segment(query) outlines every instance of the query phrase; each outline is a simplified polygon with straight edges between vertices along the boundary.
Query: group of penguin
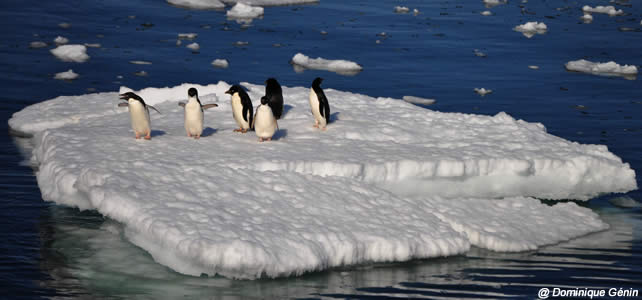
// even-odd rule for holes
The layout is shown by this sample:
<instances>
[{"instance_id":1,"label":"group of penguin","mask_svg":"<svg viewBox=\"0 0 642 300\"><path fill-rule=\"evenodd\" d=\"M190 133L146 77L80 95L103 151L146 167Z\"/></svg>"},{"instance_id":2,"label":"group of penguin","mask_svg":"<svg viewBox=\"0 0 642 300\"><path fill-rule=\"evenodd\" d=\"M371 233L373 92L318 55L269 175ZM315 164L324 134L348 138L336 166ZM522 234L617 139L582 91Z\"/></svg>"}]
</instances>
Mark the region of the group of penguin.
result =
<instances>
[{"instance_id":1,"label":"group of penguin","mask_svg":"<svg viewBox=\"0 0 642 300\"><path fill-rule=\"evenodd\" d=\"M233 116L239 128L233 131L245 133L253 129L259 138L259 142L270 141L278 129L277 120L282 117L284 104L281 86L275 78L270 78L265 81L266 86L265 95L261 98L261 102L254 113L253 105L249 96L241 86L233 85L225 93L231 95L231 103ZM120 95L120 99L125 101L117 106L127 106L130 114L132 127L136 139L143 138L147 140L151 140L151 124L149 110L151 108L160 113L154 106L145 103L141 97L131 91ZM204 110L213 107L217 107L217 104L202 104L199 99L197 90L193 87L188 89L188 103L180 102L179 106L184 107L184 125L187 136L199 139L203 132ZM323 79L317 76L312 83L310 91L309 100L312 114L315 120L314 127L325 130L330 120L330 113L329 102L320 86Z\"/></svg>"}]
</instances>

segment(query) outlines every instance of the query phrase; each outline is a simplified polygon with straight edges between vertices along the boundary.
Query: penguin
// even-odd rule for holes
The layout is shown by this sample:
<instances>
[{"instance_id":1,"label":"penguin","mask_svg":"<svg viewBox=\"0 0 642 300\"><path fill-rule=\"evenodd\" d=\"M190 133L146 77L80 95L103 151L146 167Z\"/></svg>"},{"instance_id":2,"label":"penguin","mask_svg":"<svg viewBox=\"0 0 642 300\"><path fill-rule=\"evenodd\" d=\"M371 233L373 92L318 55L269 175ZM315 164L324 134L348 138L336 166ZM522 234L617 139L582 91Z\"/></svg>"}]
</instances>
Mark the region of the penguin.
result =
<instances>
[{"instance_id":1,"label":"penguin","mask_svg":"<svg viewBox=\"0 0 642 300\"><path fill-rule=\"evenodd\" d=\"M127 103L120 103L119 106L128 106L130 114L132 127L135 133L135 138L138 139L143 135L146 140L151 140L151 124L149 112L149 108L153 108L156 112L161 113L156 108L150 105L145 104L144 100L139 96L132 92L128 92L120 95L120 99L127 101Z\"/></svg>"},{"instance_id":2,"label":"penguin","mask_svg":"<svg viewBox=\"0 0 642 300\"><path fill-rule=\"evenodd\" d=\"M253 122L253 108L251 100L248 94L238 85L233 85L229 90L224 93L231 94L231 103L233 112L233 116L239 128L233 131L238 132L246 133L250 129Z\"/></svg>"},{"instance_id":3,"label":"penguin","mask_svg":"<svg viewBox=\"0 0 642 300\"><path fill-rule=\"evenodd\" d=\"M275 118L280 119L282 115L283 111L283 100L282 89L278 81L274 78L268 78L265 82L266 86L265 91L265 97L267 97L268 104L272 111Z\"/></svg>"},{"instance_id":4,"label":"penguin","mask_svg":"<svg viewBox=\"0 0 642 300\"><path fill-rule=\"evenodd\" d=\"M202 105L198 97L198 93L196 89L192 87L188 91L188 103L179 103L179 107L180 106L184 107L184 126L188 137L194 137L195 139L199 139L203 131L203 127L204 111L205 109L219 106L216 104L212 104Z\"/></svg>"},{"instance_id":5,"label":"penguin","mask_svg":"<svg viewBox=\"0 0 642 300\"><path fill-rule=\"evenodd\" d=\"M313 81L310 93L309 100L311 108L312 114L315 119L315 128L321 128L326 131L326 126L330 120L330 110L329 103L323 91L320 86L323 79L318 77Z\"/></svg>"},{"instance_id":6,"label":"penguin","mask_svg":"<svg viewBox=\"0 0 642 300\"><path fill-rule=\"evenodd\" d=\"M257 108L255 117L254 117L252 126L254 129L256 134L259 138L259 142L263 142L264 140L271 141L272 137L278 128L277 120L270 106L269 107L270 102L268 96L263 96L261 99L261 104Z\"/></svg>"}]
</instances>

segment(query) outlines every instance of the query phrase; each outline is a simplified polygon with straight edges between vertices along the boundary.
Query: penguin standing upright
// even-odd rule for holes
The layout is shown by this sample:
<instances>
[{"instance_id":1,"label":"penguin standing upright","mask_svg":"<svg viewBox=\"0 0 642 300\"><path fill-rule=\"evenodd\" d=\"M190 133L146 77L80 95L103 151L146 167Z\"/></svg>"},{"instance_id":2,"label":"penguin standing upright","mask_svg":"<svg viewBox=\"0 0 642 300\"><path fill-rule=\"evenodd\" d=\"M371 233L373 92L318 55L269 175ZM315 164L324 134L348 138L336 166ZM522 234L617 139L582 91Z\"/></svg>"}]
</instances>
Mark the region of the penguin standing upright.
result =
<instances>
[{"instance_id":1,"label":"penguin standing upright","mask_svg":"<svg viewBox=\"0 0 642 300\"><path fill-rule=\"evenodd\" d=\"M315 119L315 128L322 128L324 131L330 120L330 110L329 103L323 91L320 86L323 79L318 76L313 82L310 92L309 99L310 104L312 113Z\"/></svg>"},{"instance_id":2,"label":"penguin standing upright","mask_svg":"<svg viewBox=\"0 0 642 300\"><path fill-rule=\"evenodd\" d=\"M265 93L265 97L267 97L267 102L273 113L276 119L280 119L282 115L284 103L283 99L282 90L281 86L275 78L268 78L265 82L266 86Z\"/></svg>"},{"instance_id":3,"label":"penguin standing upright","mask_svg":"<svg viewBox=\"0 0 642 300\"><path fill-rule=\"evenodd\" d=\"M127 101L127 103L120 103L119 106L128 106L128 110L129 109L132 127L135 133L135 138L138 139L143 135L146 140L151 140L151 124L149 112L149 107L160 113L156 108L150 105L145 104L144 100L139 96L132 92L128 92L120 95L120 99Z\"/></svg>"},{"instance_id":4,"label":"penguin standing upright","mask_svg":"<svg viewBox=\"0 0 642 300\"><path fill-rule=\"evenodd\" d=\"M233 131L238 132L246 133L250 129L253 122L253 108L251 100L248 94L238 85L233 85L226 93L231 95L231 101L233 116L239 128Z\"/></svg>"},{"instance_id":5,"label":"penguin standing upright","mask_svg":"<svg viewBox=\"0 0 642 300\"><path fill-rule=\"evenodd\" d=\"M261 97L261 104L257 108L256 114L253 121L254 121L253 127L257 136L259 137L259 142L263 142L264 140L271 141L272 137L278 128L277 120L269 104L270 103L267 96Z\"/></svg>"},{"instance_id":6,"label":"penguin standing upright","mask_svg":"<svg viewBox=\"0 0 642 300\"><path fill-rule=\"evenodd\" d=\"M199 139L203 131L204 110L211 107L217 107L217 104L212 104L202 105L198 97L198 93L195 87L188 90L188 103L179 103L179 107L180 106L184 107L184 126L188 137L194 137L195 139Z\"/></svg>"}]
</instances>

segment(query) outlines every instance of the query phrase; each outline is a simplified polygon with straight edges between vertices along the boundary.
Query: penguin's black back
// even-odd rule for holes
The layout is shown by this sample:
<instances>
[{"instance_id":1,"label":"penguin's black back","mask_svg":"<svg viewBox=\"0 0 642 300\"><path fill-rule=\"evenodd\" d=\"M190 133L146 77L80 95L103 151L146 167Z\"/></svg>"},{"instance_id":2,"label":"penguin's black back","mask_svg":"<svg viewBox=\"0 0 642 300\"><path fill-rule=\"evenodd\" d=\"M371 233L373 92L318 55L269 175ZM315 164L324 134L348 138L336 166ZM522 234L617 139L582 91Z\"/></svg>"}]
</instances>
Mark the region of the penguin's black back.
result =
<instances>
[{"instance_id":1,"label":"penguin's black back","mask_svg":"<svg viewBox=\"0 0 642 300\"><path fill-rule=\"evenodd\" d=\"M266 90L265 95L268 99L268 105L272 110L273 114L276 119L280 119L282 115L284 103L283 99L282 90L281 86L275 78L270 78L266 80Z\"/></svg>"}]
</instances>

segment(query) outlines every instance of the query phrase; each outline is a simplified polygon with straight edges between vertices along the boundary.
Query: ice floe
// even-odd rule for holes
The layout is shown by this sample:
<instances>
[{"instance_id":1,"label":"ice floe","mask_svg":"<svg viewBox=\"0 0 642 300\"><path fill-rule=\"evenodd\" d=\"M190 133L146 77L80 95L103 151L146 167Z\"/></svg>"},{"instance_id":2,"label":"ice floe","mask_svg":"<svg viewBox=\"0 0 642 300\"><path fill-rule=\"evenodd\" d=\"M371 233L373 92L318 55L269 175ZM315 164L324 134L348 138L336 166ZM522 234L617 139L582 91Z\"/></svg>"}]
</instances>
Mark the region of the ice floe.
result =
<instances>
[{"instance_id":1,"label":"ice floe","mask_svg":"<svg viewBox=\"0 0 642 300\"><path fill-rule=\"evenodd\" d=\"M593 211L570 202L548 205L527 196L554 199L588 199L598 194L636 190L635 172L604 146L578 144L548 134L542 124L516 120L504 113L491 116L436 112L390 98L378 98L330 89L327 81L325 92L333 106L333 121L325 132L314 130L309 110L309 87L282 87L285 104L291 107L279 122L278 138L270 143L258 143L253 135L235 133L226 82L208 85L186 84L169 88L148 88L135 92L164 113L152 115L153 141L142 141L131 138L128 109L118 107L118 92L63 96L27 107L8 120L12 130L34 134L33 160L38 166L37 178L43 199L82 209L92 209L125 225L124 237L148 252L158 262L178 272L195 276L217 274L233 278L248 278L288 276L338 266L454 255L466 252L471 245L496 251L524 251L608 228ZM202 102L219 102L219 108L206 110L206 135L198 141L184 137L183 111L176 103L186 100L189 87L197 87ZM256 105L264 92L264 86L244 83Z\"/></svg>"},{"instance_id":2,"label":"ice floe","mask_svg":"<svg viewBox=\"0 0 642 300\"><path fill-rule=\"evenodd\" d=\"M82 45L63 45L50 50L51 53L59 59L66 62L76 62L81 63L89 60L90 56L88 56L86 52L87 50L86 46Z\"/></svg>"},{"instance_id":3,"label":"ice floe","mask_svg":"<svg viewBox=\"0 0 642 300\"><path fill-rule=\"evenodd\" d=\"M490 89L480 88L474 88L473 90L478 94L482 96L482 97L493 92L494 91Z\"/></svg>"},{"instance_id":4,"label":"ice floe","mask_svg":"<svg viewBox=\"0 0 642 300\"><path fill-rule=\"evenodd\" d=\"M611 76L620 76L624 77L628 79L635 79L638 72L637 66L631 65L620 65L614 61L610 61L605 63L593 62L587 60L581 59L574 61L570 61L565 64L565 68L570 71L574 71L579 72L588 73L596 75Z\"/></svg>"},{"instance_id":5,"label":"ice floe","mask_svg":"<svg viewBox=\"0 0 642 300\"><path fill-rule=\"evenodd\" d=\"M248 5L257 6L276 6L289 5L308 4L312 4L319 3L319 0L220 0L229 5L235 4L241 2Z\"/></svg>"},{"instance_id":6,"label":"ice floe","mask_svg":"<svg viewBox=\"0 0 642 300\"><path fill-rule=\"evenodd\" d=\"M211 62L211 63L214 67L221 68L228 68L229 66L229 62L225 59L216 59Z\"/></svg>"},{"instance_id":7,"label":"ice floe","mask_svg":"<svg viewBox=\"0 0 642 300\"><path fill-rule=\"evenodd\" d=\"M218 0L165 0L170 4L179 7L193 9L223 9L226 5Z\"/></svg>"},{"instance_id":8,"label":"ice floe","mask_svg":"<svg viewBox=\"0 0 642 300\"><path fill-rule=\"evenodd\" d=\"M263 7L247 5L247 4L241 2L237 2L231 9L226 12L227 19L243 19L250 20L254 18L258 18L264 14L264 10Z\"/></svg>"},{"instance_id":9,"label":"ice floe","mask_svg":"<svg viewBox=\"0 0 642 300\"><path fill-rule=\"evenodd\" d=\"M100 48L101 46L101 44L99 43L84 43L85 46L89 48Z\"/></svg>"},{"instance_id":10,"label":"ice floe","mask_svg":"<svg viewBox=\"0 0 642 300\"><path fill-rule=\"evenodd\" d=\"M483 0L484 5L488 8L491 8L499 5L506 4L507 2L507 0Z\"/></svg>"},{"instance_id":11,"label":"ice floe","mask_svg":"<svg viewBox=\"0 0 642 300\"><path fill-rule=\"evenodd\" d=\"M57 25L61 28L66 29L71 28L72 24L71 26L71 23L63 22L64 23L60 23Z\"/></svg>"},{"instance_id":12,"label":"ice floe","mask_svg":"<svg viewBox=\"0 0 642 300\"><path fill-rule=\"evenodd\" d=\"M362 66L354 62L346 60L330 60L319 57L315 59L313 59L301 53L297 53L292 58L291 62L295 67L295 71L302 71L305 69L310 69L325 70L335 72L339 74L346 75L355 75L363 70ZM302 68L304 69L296 69L296 67Z\"/></svg>"},{"instance_id":13,"label":"ice floe","mask_svg":"<svg viewBox=\"0 0 642 300\"><path fill-rule=\"evenodd\" d=\"M542 34L546 33L547 29L548 29L546 24L542 22L527 22L527 23L514 27L514 30L520 32L525 36L529 38L533 37L536 34Z\"/></svg>"},{"instance_id":14,"label":"ice floe","mask_svg":"<svg viewBox=\"0 0 642 300\"><path fill-rule=\"evenodd\" d=\"M394 12L397 13L407 13L411 10L407 7L401 6L395 6L394 8Z\"/></svg>"},{"instance_id":15,"label":"ice floe","mask_svg":"<svg viewBox=\"0 0 642 300\"><path fill-rule=\"evenodd\" d=\"M582 17L579 18L585 23L587 23L587 24L592 22L593 20L593 16L589 13L584 13Z\"/></svg>"},{"instance_id":16,"label":"ice floe","mask_svg":"<svg viewBox=\"0 0 642 300\"><path fill-rule=\"evenodd\" d=\"M179 33L178 35L178 39L184 39L191 40L197 38L198 34L196 33Z\"/></svg>"},{"instance_id":17,"label":"ice floe","mask_svg":"<svg viewBox=\"0 0 642 300\"><path fill-rule=\"evenodd\" d=\"M414 96L403 96L402 99L407 102L410 103L421 105L431 105L435 103L436 101L435 99L431 99L418 97Z\"/></svg>"},{"instance_id":18,"label":"ice floe","mask_svg":"<svg viewBox=\"0 0 642 300\"><path fill-rule=\"evenodd\" d=\"M186 49L187 48L193 51L194 52L198 52L200 49L200 45L198 43L194 42L195 43L191 43L187 45L186 44Z\"/></svg>"},{"instance_id":19,"label":"ice floe","mask_svg":"<svg viewBox=\"0 0 642 300\"><path fill-rule=\"evenodd\" d=\"M48 45L47 43L40 41L33 41L35 42L31 42L29 46L30 48L34 48L35 49L47 47Z\"/></svg>"},{"instance_id":20,"label":"ice floe","mask_svg":"<svg viewBox=\"0 0 642 300\"><path fill-rule=\"evenodd\" d=\"M613 6L599 6L593 7L586 5L581 9L586 13L598 13L607 14L610 16L614 16L623 15L624 13L621 9L619 10L617 9Z\"/></svg>"},{"instance_id":21,"label":"ice floe","mask_svg":"<svg viewBox=\"0 0 642 300\"><path fill-rule=\"evenodd\" d=\"M68 70L68 71L57 73L55 74L54 79L63 80L71 80L76 79L79 75L76 73L71 69Z\"/></svg>"},{"instance_id":22,"label":"ice floe","mask_svg":"<svg viewBox=\"0 0 642 300\"><path fill-rule=\"evenodd\" d=\"M61 36L57 36L54 40L54 44L55 43L58 45L63 45L68 43L69 41L70 40L66 38Z\"/></svg>"},{"instance_id":23,"label":"ice floe","mask_svg":"<svg viewBox=\"0 0 642 300\"><path fill-rule=\"evenodd\" d=\"M151 65L152 63L153 62L138 60L131 60L133 61L129 61L129 63L139 65Z\"/></svg>"},{"instance_id":24,"label":"ice floe","mask_svg":"<svg viewBox=\"0 0 642 300\"><path fill-rule=\"evenodd\" d=\"M492 14L492 12L487 10L485 11L480 12L481 15L486 16L491 16Z\"/></svg>"},{"instance_id":25,"label":"ice floe","mask_svg":"<svg viewBox=\"0 0 642 300\"><path fill-rule=\"evenodd\" d=\"M619 197L615 197L608 200L611 204L618 207L627 208L637 208L642 207L642 204L629 196L617 196Z\"/></svg>"}]
</instances>

